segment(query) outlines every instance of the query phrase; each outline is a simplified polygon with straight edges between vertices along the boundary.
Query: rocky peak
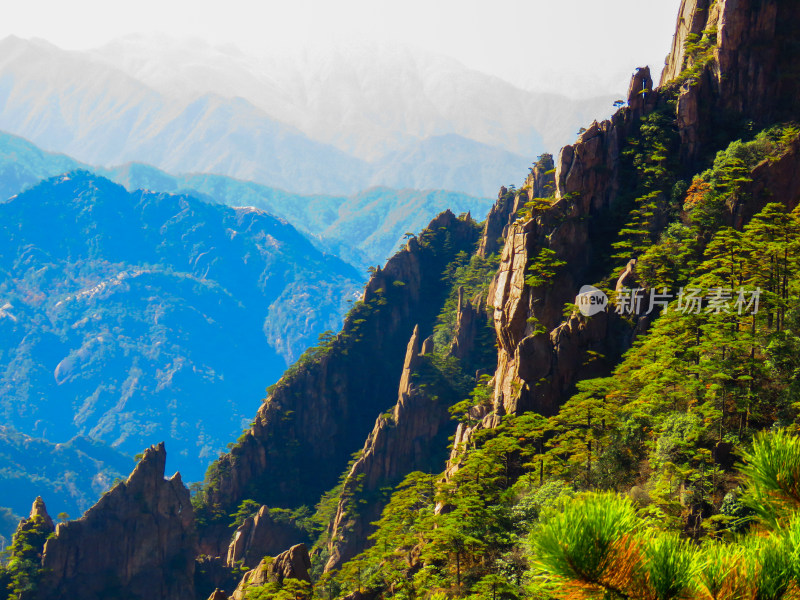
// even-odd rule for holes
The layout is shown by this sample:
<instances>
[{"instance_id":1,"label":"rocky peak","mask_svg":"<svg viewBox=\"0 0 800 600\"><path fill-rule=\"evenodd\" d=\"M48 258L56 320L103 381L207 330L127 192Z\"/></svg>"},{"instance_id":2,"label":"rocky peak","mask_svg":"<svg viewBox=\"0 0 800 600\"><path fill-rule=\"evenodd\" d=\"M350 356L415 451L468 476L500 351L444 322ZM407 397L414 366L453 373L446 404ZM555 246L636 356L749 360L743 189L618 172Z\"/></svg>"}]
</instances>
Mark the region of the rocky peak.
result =
<instances>
[{"instance_id":1,"label":"rocky peak","mask_svg":"<svg viewBox=\"0 0 800 600\"><path fill-rule=\"evenodd\" d=\"M478 249L479 256L485 258L500 250L504 240L507 236L510 225L524 205L535 198L549 198L555 193L555 165L552 154L543 154L531 167L522 189L518 191L510 191L504 186L500 188L497 200L490 210L485 222Z\"/></svg>"},{"instance_id":2,"label":"rocky peak","mask_svg":"<svg viewBox=\"0 0 800 600\"><path fill-rule=\"evenodd\" d=\"M633 114L633 118L639 118L643 115L649 112L655 107L657 97L654 93L654 88L649 67L637 68L631 79L628 92L628 107Z\"/></svg>"},{"instance_id":3,"label":"rocky peak","mask_svg":"<svg viewBox=\"0 0 800 600\"><path fill-rule=\"evenodd\" d=\"M378 417L358 459L354 463L346 477L335 517L329 528L329 559L324 570L329 571L338 567L368 546L367 536L374 530L371 524L379 518L384 505L376 496L381 488L393 487L407 474L416 470L440 470L447 455L441 450L445 445L443 437L447 434L450 418L446 402L431 398L414 382L424 361L421 349L419 329L417 325L408 343L395 405L391 414ZM374 499L370 502L360 506L358 500L366 495Z\"/></svg>"},{"instance_id":4,"label":"rocky peak","mask_svg":"<svg viewBox=\"0 0 800 600\"><path fill-rule=\"evenodd\" d=\"M254 568L264 556L271 556L298 541L300 534L296 528L288 524L275 521L271 516L267 506L261 506L257 514L246 519L237 529L228 548L226 563L231 569L241 562L242 566Z\"/></svg>"},{"instance_id":5,"label":"rocky peak","mask_svg":"<svg viewBox=\"0 0 800 600\"><path fill-rule=\"evenodd\" d=\"M235 600L244 600L247 595L248 588L252 586L259 586L268 583L276 583L281 584L287 579L294 579L311 582L310 572L311 568L311 561L305 544L298 544L285 551L273 558L266 558L261 561L258 566L245 574L231 597Z\"/></svg>"},{"instance_id":6,"label":"rocky peak","mask_svg":"<svg viewBox=\"0 0 800 600\"><path fill-rule=\"evenodd\" d=\"M39 521L47 531L51 532L55 531L55 527L53 521L48 513L43 499L38 495L32 506L28 519L24 519L21 521L20 526L28 522L32 522Z\"/></svg>"},{"instance_id":7,"label":"rocky peak","mask_svg":"<svg viewBox=\"0 0 800 600\"><path fill-rule=\"evenodd\" d=\"M162 443L146 450L142 459L127 480L116 485L79 519L59 524L53 537L46 542L42 562L45 574L42 584L43 599L76 598L83 600L100 599L124 591L129 598L176 600L194 600L193 578L196 549L193 512L189 493L177 473L169 479L164 478L166 451Z\"/></svg>"},{"instance_id":8,"label":"rocky peak","mask_svg":"<svg viewBox=\"0 0 800 600\"><path fill-rule=\"evenodd\" d=\"M500 249L504 235L504 231L513 212L515 204L515 195L509 192L506 187L501 187L498 194L498 198L487 216L479 244L478 253L481 257L485 258L495 253Z\"/></svg>"},{"instance_id":9,"label":"rocky peak","mask_svg":"<svg viewBox=\"0 0 800 600\"><path fill-rule=\"evenodd\" d=\"M407 353L407 342L419 326L418 342L433 331L437 313L447 291L441 284L441 274L459 251L471 252L479 234L472 219L460 219L447 210L436 217L418 237L413 238L380 269L375 270L365 288L363 299L354 306L339 334L290 369L261 406L253 423L230 453L211 466L212 480L205 493L208 506L219 505L230 513L246 497L270 506L313 504L323 492L336 484L336 474L342 470L374 425L375 417L395 403ZM205 532L201 543L204 553L218 555L228 552L229 532L224 528Z\"/></svg>"}]
</instances>

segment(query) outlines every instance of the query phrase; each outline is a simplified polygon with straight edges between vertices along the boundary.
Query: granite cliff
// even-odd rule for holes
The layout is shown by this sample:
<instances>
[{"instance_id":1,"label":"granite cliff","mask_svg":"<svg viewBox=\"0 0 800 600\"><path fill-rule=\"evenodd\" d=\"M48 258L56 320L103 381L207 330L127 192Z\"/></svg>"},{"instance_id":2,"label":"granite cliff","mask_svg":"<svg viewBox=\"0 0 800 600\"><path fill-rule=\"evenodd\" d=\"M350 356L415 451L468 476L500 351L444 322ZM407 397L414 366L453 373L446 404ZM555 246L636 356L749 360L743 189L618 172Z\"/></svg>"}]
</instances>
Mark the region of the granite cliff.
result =
<instances>
[{"instance_id":1,"label":"granite cliff","mask_svg":"<svg viewBox=\"0 0 800 600\"><path fill-rule=\"evenodd\" d=\"M80 519L58 524L53 537L45 542L42 563L44 571L40 595L43 600L67 598L86 600L114 597L137 599L168 598L172 600L192 600L194 596L194 561L197 551L192 507L189 494L178 473L168 480L164 478L166 452L163 443L146 450L140 462L126 481L118 484L108 492Z\"/></svg>"},{"instance_id":2,"label":"granite cliff","mask_svg":"<svg viewBox=\"0 0 800 600\"><path fill-rule=\"evenodd\" d=\"M252 499L272 507L315 503L322 492L335 486L338 473L372 428L376 416L396 402L408 341L417 325L423 337L431 334L437 313L447 291L441 287L441 274L459 251L471 251L478 238L478 229L468 214L460 218L448 211L435 218L419 236L413 238L381 268L375 270L365 288L363 298L351 310L340 333L329 337L299 360L273 388L259 410L253 423L230 452L213 464L207 476L207 484L200 496L202 509L207 515L219 506L230 514L243 499ZM209 526L201 536L201 546L206 554L223 556L227 550L229 533L225 527Z\"/></svg>"},{"instance_id":3,"label":"granite cliff","mask_svg":"<svg viewBox=\"0 0 800 600\"><path fill-rule=\"evenodd\" d=\"M530 505L497 519L476 494L466 508L457 506L458 487L498 492L493 509L519 508L519 495L535 494L531 466L539 464L539 486L544 486L544 462L523 464L523 451L537 459L544 449L543 417L556 414L582 380L608 375L637 337L647 335L651 319L605 312L586 317L572 304L583 285L594 284L612 296L624 286L640 285L641 240L656 244L669 224L690 219L687 192L713 164L713 155L761 126L800 116L796 45L790 38L800 10L789 0L684 0L661 85L655 86L648 68L636 69L625 105L608 121L593 123L555 157L540 156L520 190L503 188L481 231L470 217L443 213L372 276L340 333L326 335L270 390L253 423L231 450L213 465L193 500L202 551L233 574L240 563L250 569L238 585L215 590L211 599L244 598L249 588L281 587L289 579L304 585L321 576L338 582L343 598L396 596L421 582L462 592L471 585L485 597L520 584L525 556L507 533L537 517ZM163 480L163 449L151 449L126 483L116 487L79 521L60 525L44 547L42 564L51 571L42 582L50 596L98 597L100 570L137 597L189 599L195 544L192 507L179 479ZM719 223L741 227L772 198L793 209L800 199L800 134L788 127L778 152L750 167L739 180L743 191L721 207ZM467 534L397 527L398 542L365 559L350 560L372 546L368 537L388 503L425 523L473 527ZM270 508L296 509L314 503L323 526L309 556L298 526L282 528L272 518ZM394 506L388 491L413 470L435 473L445 467L446 435L455 432L450 460L440 481L418 478ZM510 429L508 416L536 418L518 421L507 446L489 444L493 432ZM258 508L234 530L230 520L246 499ZM107 555L94 556L114 539L119 542L113 567ZM708 453L714 468L723 468L719 439ZM470 357L487 350L496 356L496 369ZM509 529L498 532L479 530L484 522L504 522ZM484 340L480 324L491 318L494 339ZM464 480L469 446L478 457ZM460 426L450 422L450 408L463 416ZM461 394L462 379L473 392ZM591 473L591 451L585 471Z\"/></svg>"}]
</instances>

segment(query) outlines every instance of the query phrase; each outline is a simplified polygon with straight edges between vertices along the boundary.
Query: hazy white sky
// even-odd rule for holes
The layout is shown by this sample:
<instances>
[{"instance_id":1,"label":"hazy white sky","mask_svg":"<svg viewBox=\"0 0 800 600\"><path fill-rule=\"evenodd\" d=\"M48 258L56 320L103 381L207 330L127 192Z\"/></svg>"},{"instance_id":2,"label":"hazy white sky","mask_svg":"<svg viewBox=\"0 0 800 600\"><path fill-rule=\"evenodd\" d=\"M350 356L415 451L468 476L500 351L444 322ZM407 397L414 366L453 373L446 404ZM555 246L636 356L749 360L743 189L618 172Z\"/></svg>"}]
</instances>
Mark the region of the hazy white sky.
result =
<instances>
[{"instance_id":1,"label":"hazy white sky","mask_svg":"<svg viewBox=\"0 0 800 600\"><path fill-rule=\"evenodd\" d=\"M134 3L104 0L28 0L21 2L4 1L0 36L40 37L66 49L83 49L96 46L126 34L160 32L180 37L195 36L217 44L233 43L248 51L262 51L272 46L291 48L337 39L360 38L407 43L456 58L464 64L501 77L523 87L541 87L544 81L559 87L574 86L575 95L584 95L593 88L597 93L618 91L634 68L648 63L658 74L670 45L680 0L263 0L138 0Z\"/></svg>"}]
</instances>

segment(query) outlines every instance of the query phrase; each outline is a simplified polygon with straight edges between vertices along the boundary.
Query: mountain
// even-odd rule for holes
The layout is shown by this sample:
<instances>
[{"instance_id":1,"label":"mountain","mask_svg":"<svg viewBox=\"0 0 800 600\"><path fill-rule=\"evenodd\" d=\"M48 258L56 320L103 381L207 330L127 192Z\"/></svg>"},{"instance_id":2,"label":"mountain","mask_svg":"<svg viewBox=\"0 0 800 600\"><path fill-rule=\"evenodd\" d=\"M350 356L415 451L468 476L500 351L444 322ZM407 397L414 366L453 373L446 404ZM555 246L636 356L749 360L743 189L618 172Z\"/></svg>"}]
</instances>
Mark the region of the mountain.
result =
<instances>
[{"instance_id":1,"label":"mountain","mask_svg":"<svg viewBox=\"0 0 800 600\"><path fill-rule=\"evenodd\" d=\"M373 163L395 152L412 152L417 142L451 134L524 157L534 156L572 141L581 123L609 114L615 97L607 96L578 100L567 98L571 90L563 94L526 92L498 78L467 68L454 59L390 42L379 43L353 40L331 47L322 44L295 51L285 48L251 56L233 47L216 47L197 40L180 40L161 35L130 35L89 52L94 59L113 66L170 97L186 98L206 94L244 98L274 118L298 128L311 138L328 143L349 154Z\"/></svg>"},{"instance_id":2,"label":"mountain","mask_svg":"<svg viewBox=\"0 0 800 600\"><path fill-rule=\"evenodd\" d=\"M141 188L195 194L207 199L233 206L253 206L285 219L305 233L323 249L337 255L347 262L362 268L384 263L390 255L401 247L406 233L421 230L437 214L449 208L458 213L470 212L480 215L492 203L488 200L450 191L379 188L371 188L350 196L309 195L302 196L248 182L215 175L199 175L171 176L154 168L138 164L130 164L122 167L99 170L105 175L130 189Z\"/></svg>"},{"instance_id":3,"label":"mountain","mask_svg":"<svg viewBox=\"0 0 800 600\"><path fill-rule=\"evenodd\" d=\"M133 459L100 442L85 437L77 436L64 443L58 444L24 435L7 426L1 426L0 431L0 454L3 466L0 470L0 497L7 510L17 514L26 514L31 497L42 496L56 514L66 513L71 518L77 518L95 502L98 497L132 469L135 463ZM12 523L5 519L0 521L0 540L4 540L2 546L8 546L19 518Z\"/></svg>"},{"instance_id":4,"label":"mountain","mask_svg":"<svg viewBox=\"0 0 800 600\"><path fill-rule=\"evenodd\" d=\"M216 173L300 193L353 194L373 186L446 189L477 196L489 196L526 164L527 157L570 139L585 116L606 114L613 98L582 102L524 92L499 80L469 70L452 61L400 51L386 55L365 50L355 55L326 54L307 63L278 60L256 61L201 48L164 51L157 44L121 43L89 53L67 52L41 41L27 41L11 37L0 42L0 129L25 137L48 151L64 152L88 164L104 166L141 161L174 173ZM435 153L436 159L419 172L420 162ZM398 73L396 78L384 77L387 72ZM483 161L476 165L475 151Z\"/></svg>"},{"instance_id":5,"label":"mountain","mask_svg":"<svg viewBox=\"0 0 800 600\"><path fill-rule=\"evenodd\" d=\"M406 232L420 230L438 213L448 208L458 212L483 213L491 203L488 199L471 197L460 193L435 190L397 190L385 188L372 188L348 197L327 195L303 196L249 182L221 176L202 174L175 176L148 165L133 163L111 168L91 167L66 156L46 152L21 138L0 132L0 197L8 197L32 186L40 180L77 169L91 170L125 186L130 191L142 189L160 192L188 194L212 202L241 207L252 206L287 220L323 250L335 254L347 262L363 269L383 262L400 247Z\"/></svg>"},{"instance_id":6,"label":"mountain","mask_svg":"<svg viewBox=\"0 0 800 600\"><path fill-rule=\"evenodd\" d=\"M292 127L279 123L242 99L226 99L213 94L202 95L185 102L175 102L119 71L78 53L63 51L45 42L28 42L12 37L0 42L0 128L30 140L48 151L64 152L89 164L112 165L134 160L150 162L172 171L214 172L267 182L278 187L302 186L303 175L318 169L330 189L343 191L359 187L355 181L362 177L363 163L325 145L314 142Z\"/></svg>"},{"instance_id":7,"label":"mountain","mask_svg":"<svg viewBox=\"0 0 800 600\"><path fill-rule=\"evenodd\" d=\"M351 266L319 252L291 226L254 208L233 209L183 196L131 191L86 171L77 171L45 181L0 205L3 232L0 248L3 348L0 358L0 398L7 423L24 433L59 442L83 434L132 455L151 439L169 439L175 451L175 465L192 478L200 477L206 464L241 430L265 389L322 330L336 327L361 278Z\"/></svg>"},{"instance_id":8,"label":"mountain","mask_svg":"<svg viewBox=\"0 0 800 600\"><path fill-rule=\"evenodd\" d=\"M69 595L92 600L129 589L135 598L279 599L496 598L794 598L800 586L797 546L800 499L798 383L800 338L800 89L799 5L791 0L683 0L666 69L658 87L645 66L633 75L625 103L608 121L590 123L574 143L537 160L520 190L503 188L483 223L445 211L372 274L339 333L325 335L270 388L250 427L210 468L191 498L178 477L164 480L165 447L152 446L127 481L117 485L82 519L54 529L40 501L16 532L9 565L0 570L13 595L37 585L43 600Z\"/></svg>"}]
</instances>

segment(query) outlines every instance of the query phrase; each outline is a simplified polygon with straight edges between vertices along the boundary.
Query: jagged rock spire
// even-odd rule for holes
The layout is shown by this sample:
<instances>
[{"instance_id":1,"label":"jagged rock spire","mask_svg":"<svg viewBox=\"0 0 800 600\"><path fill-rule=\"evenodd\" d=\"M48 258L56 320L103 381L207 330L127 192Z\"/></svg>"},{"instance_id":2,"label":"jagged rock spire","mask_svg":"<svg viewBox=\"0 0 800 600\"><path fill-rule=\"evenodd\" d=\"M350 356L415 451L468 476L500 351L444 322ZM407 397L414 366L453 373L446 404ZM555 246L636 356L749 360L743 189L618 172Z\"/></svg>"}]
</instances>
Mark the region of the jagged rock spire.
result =
<instances>
[{"instance_id":1,"label":"jagged rock spire","mask_svg":"<svg viewBox=\"0 0 800 600\"><path fill-rule=\"evenodd\" d=\"M48 513L43 499L38 495L33 503L31 511L29 516L29 520L33 520L40 517L49 531L54 531L55 529L54 523Z\"/></svg>"}]
</instances>

